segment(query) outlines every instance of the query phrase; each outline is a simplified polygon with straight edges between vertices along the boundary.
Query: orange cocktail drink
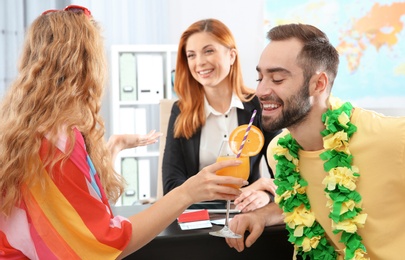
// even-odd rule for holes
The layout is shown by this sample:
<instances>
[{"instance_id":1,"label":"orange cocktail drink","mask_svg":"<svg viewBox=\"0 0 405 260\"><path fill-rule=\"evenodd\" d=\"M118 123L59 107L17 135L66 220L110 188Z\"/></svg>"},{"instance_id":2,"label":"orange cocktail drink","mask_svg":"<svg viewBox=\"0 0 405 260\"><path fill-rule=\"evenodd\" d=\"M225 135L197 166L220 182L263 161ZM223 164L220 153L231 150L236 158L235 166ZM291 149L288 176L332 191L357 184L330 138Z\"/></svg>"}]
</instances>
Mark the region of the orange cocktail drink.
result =
<instances>
[{"instance_id":1,"label":"orange cocktail drink","mask_svg":"<svg viewBox=\"0 0 405 260\"><path fill-rule=\"evenodd\" d=\"M251 127L249 131L248 125L240 125L231 132L230 136L228 141L223 141L221 145L220 151L217 158L217 162L233 159L237 159L242 161L241 165L222 168L216 172L217 175L226 176L231 176L241 178L247 180L250 174L250 163L249 159L250 157L258 154L261 150L264 144L264 138L263 134L260 129L253 125L249 126ZM226 184L232 187L241 188L235 185Z\"/></svg>"},{"instance_id":2,"label":"orange cocktail drink","mask_svg":"<svg viewBox=\"0 0 405 260\"><path fill-rule=\"evenodd\" d=\"M264 136L260 129L253 125L252 125L257 111L254 110L249 124L236 127L231 133L228 140L224 140L221 145L217 158L217 162L233 159L238 159L242 161L241 165L227 167L216 171L216 175L229 176L240 178L247 180L250 174L250 166L249 157L258 154L261 150L264 144ZM240 238L244 236L235 233L228 227L230 206L231 201L227 199L226 215L224 227L217 231L208 232L210 235L222 237L235 238ZM224 185L238 189L241 187L239 185L231 184L224 184Z\"/></svg>"},{"instance_id":3,"label":"orange cocktail drink","mask_svg":"<svg viewBox=\"0 0 405 260\"><path fill-rule=\"evenodd\" d=\"M234 156L223 156L217 158L217 162L233 159L237 159L242 161L242 164L238 165L239 166L234 166L223 168L217 171L216 172L217 175L224 176L231 176L244 179L247 180L249 176L250 172L250 166L249 157L241 157L237 158ZM238 186L231 184L227 184L225 185L237 188L241 188Z\"/></svg>"}]
</instances>

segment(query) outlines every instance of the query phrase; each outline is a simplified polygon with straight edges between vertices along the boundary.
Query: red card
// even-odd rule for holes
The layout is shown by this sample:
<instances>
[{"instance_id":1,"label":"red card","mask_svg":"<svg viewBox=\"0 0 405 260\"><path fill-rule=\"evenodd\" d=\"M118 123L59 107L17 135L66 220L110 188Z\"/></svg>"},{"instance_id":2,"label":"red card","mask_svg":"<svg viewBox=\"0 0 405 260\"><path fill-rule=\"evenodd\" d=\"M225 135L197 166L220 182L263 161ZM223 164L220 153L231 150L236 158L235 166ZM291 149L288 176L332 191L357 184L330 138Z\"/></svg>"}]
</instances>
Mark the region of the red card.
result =
<instances>
[{"instance_id":1,"label":"red card","mask_svg":"<svg viewBox=\"0 0 405 260\"><path fill-rule=\"evenodd\" d=\"M178 218L178 222L182 223L187 222L192 222L196 221L209 220L209 215L208 210L204 209L202 210L193 211L182 213Z\"/></svg>"}]
</instances>

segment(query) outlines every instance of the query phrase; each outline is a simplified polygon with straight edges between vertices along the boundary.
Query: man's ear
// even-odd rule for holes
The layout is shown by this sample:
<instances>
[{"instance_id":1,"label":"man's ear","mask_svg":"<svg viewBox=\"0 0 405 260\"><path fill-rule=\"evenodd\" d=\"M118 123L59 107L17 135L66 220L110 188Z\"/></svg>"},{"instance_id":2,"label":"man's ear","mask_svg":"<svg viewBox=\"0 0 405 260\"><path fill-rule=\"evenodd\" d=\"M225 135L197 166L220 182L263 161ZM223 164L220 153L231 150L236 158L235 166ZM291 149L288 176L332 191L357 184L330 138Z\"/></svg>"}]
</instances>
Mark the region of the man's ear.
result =
<instances>
[{"instance_id":1,"label":"man's ear","mask_svg":"<svg viewBox=\"0 0 405 260\"><path fill-rule=\"evenodd\" d=\"M324 72L320 72L316 74L315 74L311 80L310 85L310 91L313 92L309 94L315 94L316 92L319 94L326 91L327 90L328 82L328 77L326 73Z\"/></svg>"}]
</instances>

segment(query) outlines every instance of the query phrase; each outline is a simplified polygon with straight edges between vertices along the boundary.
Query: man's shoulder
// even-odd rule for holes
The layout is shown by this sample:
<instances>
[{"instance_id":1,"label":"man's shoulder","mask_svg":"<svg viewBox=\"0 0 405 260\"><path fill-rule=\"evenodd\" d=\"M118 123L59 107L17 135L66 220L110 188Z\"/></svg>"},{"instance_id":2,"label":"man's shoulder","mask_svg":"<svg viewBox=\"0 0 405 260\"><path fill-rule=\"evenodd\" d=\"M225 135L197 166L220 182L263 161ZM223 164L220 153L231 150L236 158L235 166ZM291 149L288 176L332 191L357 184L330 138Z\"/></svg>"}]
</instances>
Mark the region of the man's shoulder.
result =
<instances>
[{"instance_id":1,"label":"man's shoulder","mask_svg":"<svg viewBox=\"0 0 405 260\"><path fill-rule=\"evenodd\" d=\"M270 143L270 145L268 146L274 147L276 146L279 139L287 135L288 133L289 135L289 133L288 129L284 128L285 129L282 129L280 133L274 137Z\"/></svg>"},{"instance_id":2,"label":"man's shoulder","mask_svg":"<svg viewBox=\"0 0 405 260\"><path fill-rule=\"evenodd\" d=\"M282 129L281 133L280 133L273 138L269 144L267 148L267 154L268 164L275 174L275 168L276 162L273 156L272 149L277 146L277 144L278 140L288 134L290 132L286 129Z\"/></svg>"},{"instance_id":3,"label":"man's shoulder","mask_svg":"<svg viewBox=\"0 0 405 260\"><path fill-rule=\"evenodd\" d=\"M355 110L352 117L352 122L356 125L362 125L364 124L372 126L374 125L377 127L391 128L393 127L396 129L405 129L405 117L403 116L388 116L373 110L370 110L358 107L355 107Z\"/></svg>"}]
</instances>

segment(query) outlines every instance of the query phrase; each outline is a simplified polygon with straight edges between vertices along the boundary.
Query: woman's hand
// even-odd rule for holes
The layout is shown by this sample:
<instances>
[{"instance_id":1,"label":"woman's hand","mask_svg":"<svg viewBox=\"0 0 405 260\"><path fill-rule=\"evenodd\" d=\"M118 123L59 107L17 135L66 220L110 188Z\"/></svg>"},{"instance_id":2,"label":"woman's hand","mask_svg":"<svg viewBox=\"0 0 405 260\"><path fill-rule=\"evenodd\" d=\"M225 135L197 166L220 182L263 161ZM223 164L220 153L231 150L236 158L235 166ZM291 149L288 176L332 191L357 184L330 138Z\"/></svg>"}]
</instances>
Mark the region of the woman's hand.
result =
<instances>
[{"instance_id":1,"label":"woman's hand","mask_svg":"<svg viewBox=\"0 0 405 260\"><path fill-rule=\"evenodd\" d=\"M251 190L247 190L242 193L234 202L235 206L236 204L236 209L240 210L242 212L248 212L264 206L271 202L269 194L264 191Z\"/></svg>"},{"instance_id":2,"label":"woman's hand","mask_svg":"<svg viewBox=\"0 0 405 260\"><path fill-rule=\"evenodd\" d=\"M158 142L158 138L162 136L164 134L160 132L156 132L156 130L151 130L148 134L144 135L137 134L133 135L127 135L127 144L130 147L126 147L129 148L133 147L144 146L149 145ZM128 137L128 136L132 136L132 138Z\"/></svg>"},{"instance_id":3,"label":"woman's hand","mask_svg":"<svg viewBox=\"0 0 405 260\"><path fill-rule=\"evenodd\" d=\"M114 162L116 157L119 152L126 149L133 148L140 146L144 146L156 143L159 137L163 135L161 132L156 132L156 130L151 130L148 134L144 135L140 134L128 134L112 135L107 142L107 146L111 153L112 157L112 161Z\"/></svg>"},{"instance_id":4,"label":"woman's hand","mask_svg":"<svg viewBox=\"0 0 405 260\"><path fill-rule=\"evenodd\" d=\"M233 184L240 187L249 184L245 179L228 176L222 176L216 175L216 171L226 167L241 165L241 160L224 160L226 161L217 162L205 167L198 173L188 179L181 185L178 188L182 189L182 193L190 199L189 203L191 204L203 201L216 200L233 200L238 197L241 193L239 189L227 186L224 184Z\"/></svg>"},{"instance_id":5,"label":"woman's hand","mask_svg":"<svg viewBox=\"0 0 405 260\"><path fill-rule=\"evenodd\" d=\"M277 187L274 183L274 179L262 177L250 185L246 187L242 188L242 194L236 199L235 199L234 203L241 212L246 212L251 211L264 206L271 202L270 195L269 197L269 192L274 195Z\"/></svg>"}]
</instances>

